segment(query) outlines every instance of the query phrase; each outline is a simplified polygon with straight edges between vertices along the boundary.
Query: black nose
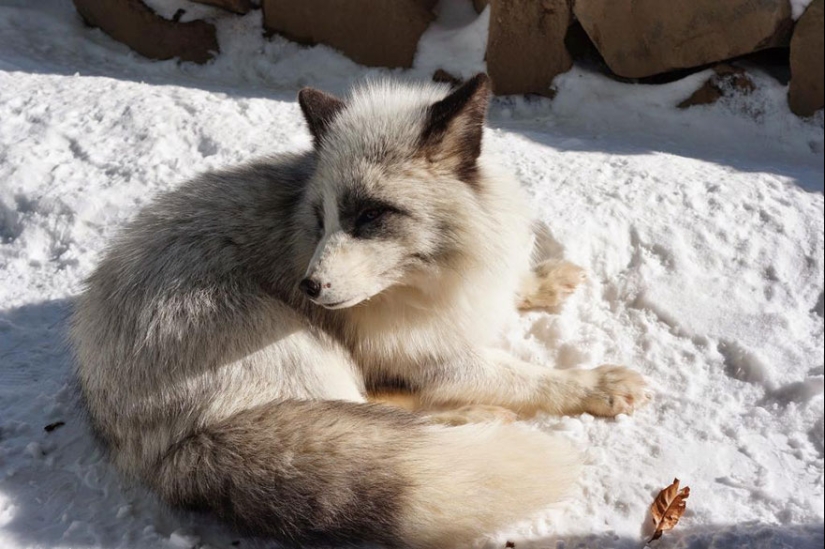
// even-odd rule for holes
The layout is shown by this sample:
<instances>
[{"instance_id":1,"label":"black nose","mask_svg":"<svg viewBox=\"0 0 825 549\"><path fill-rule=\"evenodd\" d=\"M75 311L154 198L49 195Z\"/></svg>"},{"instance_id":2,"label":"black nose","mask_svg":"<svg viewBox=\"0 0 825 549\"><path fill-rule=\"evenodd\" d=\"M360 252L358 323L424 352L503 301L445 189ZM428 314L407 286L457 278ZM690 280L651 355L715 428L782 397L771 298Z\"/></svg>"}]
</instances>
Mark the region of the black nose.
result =
<instances>
[{"instance_id":1,"label":"black nose","mask_svg":"<svg viewBox=\"0 0 825 549\"><path fill-rule=\"evenodd\" d=\"M316 298L320 295L321 291L321 284L315 280L308 278L304 278L299 284L299 288L307 295L312 298Z\"/></svg>"}]
</instances>

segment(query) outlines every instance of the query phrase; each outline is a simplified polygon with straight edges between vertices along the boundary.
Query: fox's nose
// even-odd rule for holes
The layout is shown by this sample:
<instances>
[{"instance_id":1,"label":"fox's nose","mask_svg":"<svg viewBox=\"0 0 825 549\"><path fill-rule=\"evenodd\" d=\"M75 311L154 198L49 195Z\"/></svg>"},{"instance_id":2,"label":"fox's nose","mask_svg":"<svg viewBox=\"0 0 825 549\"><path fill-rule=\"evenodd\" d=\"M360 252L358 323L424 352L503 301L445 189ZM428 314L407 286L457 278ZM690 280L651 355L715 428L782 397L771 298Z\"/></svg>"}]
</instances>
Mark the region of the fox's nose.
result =
<instances>
[{"instance_id":1,"label":"fox's nose","mask_svg":"<svg viewBox=\"0 0 825 549\"><path fill-rule=\"evenodd\" d=\"M299 283L299 287L305 294L311 298L316 298L320 295L321 291L321 284L315 280L310 278L305 278Z\"/></svg>"}]
</instances>

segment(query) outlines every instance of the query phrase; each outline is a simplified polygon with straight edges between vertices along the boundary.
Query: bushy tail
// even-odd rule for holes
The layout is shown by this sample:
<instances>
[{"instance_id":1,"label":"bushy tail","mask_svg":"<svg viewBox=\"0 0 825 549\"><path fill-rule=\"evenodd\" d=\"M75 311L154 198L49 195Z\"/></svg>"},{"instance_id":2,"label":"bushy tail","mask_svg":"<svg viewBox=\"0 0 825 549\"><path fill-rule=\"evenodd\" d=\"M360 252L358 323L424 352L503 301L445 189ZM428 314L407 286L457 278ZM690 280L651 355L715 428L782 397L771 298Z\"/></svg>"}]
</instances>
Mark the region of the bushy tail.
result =
<instances>
[{"instance_id":1,"label":"bushy tail","mask_svg":"<svg viewBox=\"0 0 825 549\"><path fill-rule=\"evenodd\" d=\"M530 432L517 426L494 424L447 427L426 424L416 416L384 406L333 401L327 402L288 401L244 411L174 445L146 479L170 504L211 510L249 532L290 542L343 542L372 541L394 547L415 549L461 547L492 531L525 517L559 499L574 478L578 467L577 455L569 445L538 432Z\"/></svg>"}]
</instances>

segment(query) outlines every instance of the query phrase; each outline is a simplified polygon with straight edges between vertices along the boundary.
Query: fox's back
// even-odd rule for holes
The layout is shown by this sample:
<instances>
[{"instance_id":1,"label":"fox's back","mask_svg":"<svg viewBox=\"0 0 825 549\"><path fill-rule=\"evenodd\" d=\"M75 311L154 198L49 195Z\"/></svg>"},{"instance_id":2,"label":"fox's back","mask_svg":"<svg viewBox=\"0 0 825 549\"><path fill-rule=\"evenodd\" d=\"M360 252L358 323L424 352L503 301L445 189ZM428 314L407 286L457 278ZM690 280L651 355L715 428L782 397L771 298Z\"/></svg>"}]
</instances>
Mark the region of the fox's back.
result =
<instances>
[{"instance_id":1,"label":"fox's back","mask_svg":"<svg viewBox=\"0 0 825 549\"><path fill-rule=\"evenodd\" d=\"M110 446L164 446L202 422L214 419L214 409L225 407L224 402L248 400L249 389L237 391L232 387L258 386L263 399L272 397L263 386L271 374L248 363L242 375L225 366L237 362L294 332L303 319L289 306L293 265L289 234L295 202L300 198L313 159L308 155L276 157L239 169L207 173L155 199L122 230L87 281L86 290L78 297L71 325L77 357L77 374L92 422Z\"/></svg>"}]
</instances>

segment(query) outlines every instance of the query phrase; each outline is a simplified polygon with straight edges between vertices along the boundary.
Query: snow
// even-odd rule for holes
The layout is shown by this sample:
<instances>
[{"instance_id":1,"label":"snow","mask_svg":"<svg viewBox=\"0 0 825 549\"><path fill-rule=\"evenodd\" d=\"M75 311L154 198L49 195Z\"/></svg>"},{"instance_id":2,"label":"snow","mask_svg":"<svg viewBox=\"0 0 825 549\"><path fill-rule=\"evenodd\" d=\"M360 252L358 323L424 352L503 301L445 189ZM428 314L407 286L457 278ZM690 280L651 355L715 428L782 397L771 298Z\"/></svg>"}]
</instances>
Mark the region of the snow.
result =
<instances>
[{"instance_id":1,"label":"snow","mask_svg":"<svg viewBox=\"0 0 825 549\"><path fill-rule=\"evenodd\" d=\"M226 12L220 8L185 0L141 0L158 15L166 19L172 20L179 11L180 13L179 22L187 22L199 19L212 19L221 17Z\"/></svg>"},{"instance_id":2,"label":"snow","mask_svg":"<svg viewBox=\"0 0 825 549\"><path fill-rule=\"evenodd\" d=\"M819 548L824 543L823 462L825 451L823 412L823 249L823 115L805 120L792 116L785 103L786 87L751 66L756 92L685 110L674 108L709 76L703 72L661 87L621 84L578 68L556 79L556 99L497 98L492 105L487 142L525 183L539 216L552 226L555 253L587 268L590 279L558 314L528 313L503 335L504 345L523 358L561 368L623 362L645 373L656 393L654 402L633 416L606 420L587 417L538 419L531 426L571 438L586 452L588 463L573 495L560 506L494 537L486 547L548 547L641 548L647 508L657 492L677 477L692 489L685 518L657 544L662 548ZM309 146L295 97L298 87L310 84L339 94L364 77L428 78L438 66L465 76L483 67L483 31L488 13L475 17L456 0L441 4L442 18L426 32L413 69L392 71L359 67L328 47L303 48L276 37L270 43L260 36L260 12L216 19L223 54L208 66L147 61L80 21L68 0L1 0L0 5L0 547L8 549L60 548L123 549L198 547L220 549L266 545L239 536L210 517L169 511L143 490L118 478L86 427L70 381L71 354L65 342L65 322L72 302L106 242L150 197L205 169L233 164L258 155ZM446 56L445 46L461 54Z\"/></svg>"},{"instance_id":3,"label":"snow","mask_svg":"<svg viewBox=\"0 0 825 549\"><path fill-rule=\"evenodd\" d=\"M795 21L800 18L808 6L814 0L790 0L791 7L792 17Z\"/></svg>"}]
</instances>

